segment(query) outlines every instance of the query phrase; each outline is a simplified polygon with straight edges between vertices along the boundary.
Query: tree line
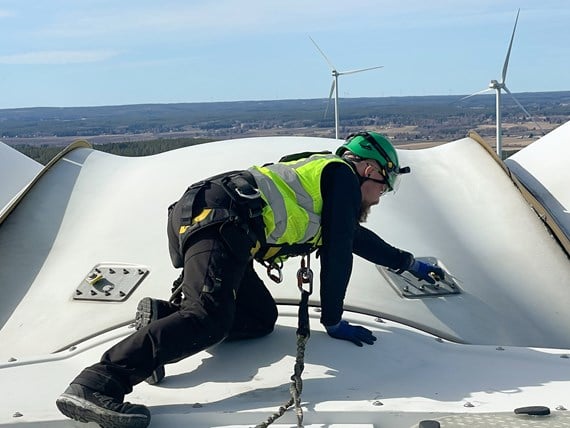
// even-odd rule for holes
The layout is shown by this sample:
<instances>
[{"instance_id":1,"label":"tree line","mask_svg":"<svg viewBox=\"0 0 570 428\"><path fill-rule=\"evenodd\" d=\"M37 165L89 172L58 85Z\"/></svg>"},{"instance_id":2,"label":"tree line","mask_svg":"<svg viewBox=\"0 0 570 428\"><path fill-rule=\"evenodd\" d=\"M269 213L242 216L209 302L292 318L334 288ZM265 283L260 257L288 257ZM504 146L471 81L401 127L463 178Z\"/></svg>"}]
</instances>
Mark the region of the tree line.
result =
<instances>
[{"instance_id":1,"label":"tree line","mask_svg":"<svg viewBox=\"0 0 570 428\"><path fill-rule=\"evenodd\" d=\"M94 149L116 155L129 157L148 156L180 148L214 141L212 139L200 138L176 138L174 139L158 139L143 141L112 143L98 144L93 146ZM40 163L45 165L64 148L51 145L33 145L23 144L12 146L17 150Z\"/></svg>"}]
</instances>

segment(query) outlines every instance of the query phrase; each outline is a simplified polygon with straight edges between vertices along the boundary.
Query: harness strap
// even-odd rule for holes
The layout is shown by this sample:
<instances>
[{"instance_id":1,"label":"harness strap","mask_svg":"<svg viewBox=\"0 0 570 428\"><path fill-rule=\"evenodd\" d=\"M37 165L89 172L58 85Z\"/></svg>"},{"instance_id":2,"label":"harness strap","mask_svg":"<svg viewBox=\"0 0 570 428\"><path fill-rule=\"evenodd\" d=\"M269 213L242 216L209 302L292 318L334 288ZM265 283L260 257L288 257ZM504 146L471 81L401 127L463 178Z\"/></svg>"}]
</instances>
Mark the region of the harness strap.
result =
<instances>
[{"instance_id":1,"label":"harness strap","mask_svg":"<svg viewBox=\"0 0 570 428\"><path fill-rule=\"evenodd\" d=\"M181 203L181 220L182 224L190 224L194 216L193 213L193 203L197 195L203 188L207 181L202 181L195 183L188 188L178 203Z\"/></svg>"},{"instance_id":2,"label":"harness strap","mask_svg":"<svg viewBox=\"0 0 570 428\"><path fill-rule=\"evenodd\" d=\"M261 214L265 203L261 197L261 193L255 186L255 181L251 173L244 171L233 171L211 177L193 184L187 188L180 200L169 207L169 214L179 205L179 224L175 225L178 241L176 250L172 250L171 255L175 267L180 267L178 262L183 259L183 255L188 238L199 230L216 224L220 225L228 221L234 222L244 230L250 240L255 244L258 240L260 246L265 243L264 228ZM194 201L200 198L202 192L207 192L211 185L216 185L229 196L228 207L210 207Z\"/></svg>"}]
</instances>

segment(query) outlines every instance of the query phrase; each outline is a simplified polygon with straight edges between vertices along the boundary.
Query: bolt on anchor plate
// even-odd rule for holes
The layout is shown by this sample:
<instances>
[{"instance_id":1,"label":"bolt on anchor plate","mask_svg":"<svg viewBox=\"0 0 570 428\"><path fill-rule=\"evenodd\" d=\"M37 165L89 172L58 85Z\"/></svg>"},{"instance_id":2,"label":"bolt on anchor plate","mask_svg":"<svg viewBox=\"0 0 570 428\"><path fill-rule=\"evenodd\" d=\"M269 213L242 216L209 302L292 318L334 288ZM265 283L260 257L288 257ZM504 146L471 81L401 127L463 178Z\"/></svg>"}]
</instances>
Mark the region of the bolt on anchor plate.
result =
<instances>
[{"instance_id":1,"label":"bolt on anchor plate","mask_svg":"<svg viewBox=\"0 0 570 428\"><path fill-rule=\"evenodd\" d=\"M150 270L146 267L141 265L123 264L101 263L92 268L74 291L73 299L78 300L101 301L124 301L144 279L148 274Z\"/></svg>"},{"instance_id":2,"label":"bolt on anchor plate","mask_svg":"<svg viewBox=\"0 0 570 428\"><path fill-rule=\"evenodd\" d=\"M437 297L446 295L461 294L459 281L451 274L441 261L433 257L417 257L417 259L432 264L437 264L444 272L444 278L434 278L436 284L431 284L427 281L418 279L408 271L399 274L395 270L378 265L376 267L390 285L401 297L408 298L416 298Z\"/></svg>"}]
</instances>

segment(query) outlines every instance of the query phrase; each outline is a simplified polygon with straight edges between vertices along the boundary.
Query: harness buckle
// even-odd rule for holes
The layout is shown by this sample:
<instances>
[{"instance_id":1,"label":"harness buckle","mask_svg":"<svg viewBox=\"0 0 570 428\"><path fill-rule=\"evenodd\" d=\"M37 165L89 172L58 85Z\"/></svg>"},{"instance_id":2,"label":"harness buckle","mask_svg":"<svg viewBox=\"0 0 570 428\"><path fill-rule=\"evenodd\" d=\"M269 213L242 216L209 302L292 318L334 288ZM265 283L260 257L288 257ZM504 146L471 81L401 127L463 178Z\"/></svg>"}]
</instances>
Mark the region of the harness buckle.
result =
<instances>
[{"instance_id":1,"label":"harness buckle","mask_svg":"<svg viewBox=\"0 0 570 428\"><path fill-rule=\"evenodd\" d=\"M247 173L242 171L228 175L221 180L221 185L233 201L245 211L248 218L255 218L261 215L264 202L261 197L261 191L250 183L243 175Z\"/></svg>"},{"instance_id":2,"label":"harness buckle","mask_svg":"<svg viewBox=\"0 0 570 428\"><path fill-rule=\"evenodd\" d=\"M235 200L235 197L232 193L234 192L241 198L248 200L254 200L261 197L261 193L259 189L255 187L250 183L242 176L243 172L237 172L239 173L234 173L227 176L222 179L221 182L226 191L235 202L239 203L239 200Z\"/></svg>"},{"instance_id":3,"label":"harness buckle","mask_svg":"<svg viewBox=\"0 0 570 428\"><path fill-rule=\"evenodd\" d=\"M243 192L240 188L236 186L234 190L240 197L251 200L259 198L261 196L261 192L256 188L250 185L250 189L247 190L252 190L255 192L247 194Z\"/></svg>"}]
</instances>

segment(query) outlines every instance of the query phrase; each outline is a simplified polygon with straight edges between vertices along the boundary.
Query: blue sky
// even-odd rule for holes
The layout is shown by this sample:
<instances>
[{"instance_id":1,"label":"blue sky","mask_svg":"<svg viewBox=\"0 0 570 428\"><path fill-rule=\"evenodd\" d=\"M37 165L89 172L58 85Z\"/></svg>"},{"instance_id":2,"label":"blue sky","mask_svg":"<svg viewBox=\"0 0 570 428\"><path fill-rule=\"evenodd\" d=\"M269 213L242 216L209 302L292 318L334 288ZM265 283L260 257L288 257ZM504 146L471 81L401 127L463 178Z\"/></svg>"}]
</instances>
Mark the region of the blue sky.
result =
<instances>
[{"instance_id":1,"label":"blue sky","mask_svg":"<svg viewBox=\"0 0 570 428\"><path fill-rule=\"evenodd\" d=\"M517 11L521 9L506 82L513 93L570 90L570 3L566 0L350 0L201 0L0 0L0 108L51 106L81 106L187 102L319 98L328 97L331 83L330 68L308 37L313 38L339 71L383 65L382 69L341 77L339 95L343 97L381 97L385 96L470 94L485 88L491 79L499 79Z\"/></svg>"}]
</instances>

